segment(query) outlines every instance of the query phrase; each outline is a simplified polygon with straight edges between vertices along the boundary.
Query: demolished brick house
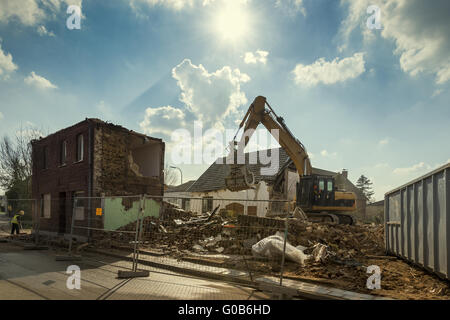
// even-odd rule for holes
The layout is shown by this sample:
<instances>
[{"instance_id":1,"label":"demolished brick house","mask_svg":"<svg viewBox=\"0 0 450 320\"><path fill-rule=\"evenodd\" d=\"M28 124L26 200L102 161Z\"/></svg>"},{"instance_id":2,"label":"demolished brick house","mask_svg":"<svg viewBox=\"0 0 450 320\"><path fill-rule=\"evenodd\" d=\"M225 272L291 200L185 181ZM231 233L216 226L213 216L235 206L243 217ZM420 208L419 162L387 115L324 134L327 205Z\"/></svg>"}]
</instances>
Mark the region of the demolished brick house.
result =
<instances>
[{"instance_id":1,"label":"demolished brick house","mask_svg":"<svg viewBox=\"0 0 450 320\"><path fill-rule=\"evenodd\" d=\"M32 176L32 194L34 199L40 200L37 210L38 216L32 218L39 221L40 233L59 234L66 234L70 232L72 212L76 212L75 217L76 225L93 228L92 222L97 221L96 227L103 228L98 223L99 219L95 219L97 209L104 206L99 197L136 195L143 194L158 196L163 196L164 177L163 173L165 145L161 139L156 139L98 119L90 118L41 139L32 141L32 157L33 161ZM75 234L86 236L91 235L85 230L75 230Z\"/></svg>"},{"instance_id":2,"label":"demolished brick house","mask_svg":"<svg viewBox=\"0 0 450 320\"><path fill-rule=\"evenodd\" d=\"M214 163L195 181L189 181L182 185L168 188L165 193L169 201L178 205L183 209L198 213L209 212L220 204L220 209L230 211L236 214L250 215L264 217L293 210L292 204L270 203L270 200L287 200L292 203L296 198L296 187L299 177L294 165L284 149L280 148L260 151L256 153L245 153L245 160L249 169L255 176L256 188L237 192L233 192L226 189L225 180L228 170L228 165L218 163L225 163L224 158ZM345 169L340 173L317 168L313 168L313 174L334 176L338 188L356 193L356 200L357 214L365 212L366 204L366 199L360 191L348 178L348 173ZM261 153L270 157L274 150L277 150L279 168L276 174L268 175L261 174L261 168L268 167L259 161ZM259 160L254 165L248 160L252 158Z\"/></svg>"}]
</instances>

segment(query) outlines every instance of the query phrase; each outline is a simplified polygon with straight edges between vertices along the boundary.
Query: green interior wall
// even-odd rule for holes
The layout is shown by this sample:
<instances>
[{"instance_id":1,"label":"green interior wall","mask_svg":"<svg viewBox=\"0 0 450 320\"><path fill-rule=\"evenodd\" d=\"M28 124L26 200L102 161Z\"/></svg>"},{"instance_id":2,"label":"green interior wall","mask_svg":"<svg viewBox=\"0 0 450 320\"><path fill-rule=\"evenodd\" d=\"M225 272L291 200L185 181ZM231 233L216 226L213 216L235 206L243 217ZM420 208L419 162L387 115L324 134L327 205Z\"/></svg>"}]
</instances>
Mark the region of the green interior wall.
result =
<instances>
[{"instance_id":1,"label":"green interior wall","mask_svg":"<svg viewBox=\"0 0 450 320\"><path fill-rule=\"evenodd\" d=\"M122 198L109 198L105 199L104 212L104 228L107 230L116 230L135 221L136 221L139 211L140 204L140 200L134 201L132 206L130 209L126 210L122 203ZM160 204L155 201L151 199L146 199L145 204L144 217L150 217L148 216L159 217Z\"/></svg>"}]
</instances>

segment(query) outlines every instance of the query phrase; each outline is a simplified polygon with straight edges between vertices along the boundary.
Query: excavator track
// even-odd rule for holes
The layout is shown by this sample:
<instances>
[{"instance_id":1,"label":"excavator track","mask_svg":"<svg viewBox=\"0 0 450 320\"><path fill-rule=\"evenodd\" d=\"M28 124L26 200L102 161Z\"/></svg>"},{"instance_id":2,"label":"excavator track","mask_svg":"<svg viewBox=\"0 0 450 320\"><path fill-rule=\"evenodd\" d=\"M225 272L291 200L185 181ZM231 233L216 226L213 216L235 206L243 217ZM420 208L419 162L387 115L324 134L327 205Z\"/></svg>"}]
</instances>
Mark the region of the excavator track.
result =
<instances>
[{"instance_id":1,"label":"excavator track","mask_svg":"<svg viewBox=\"0 0 450 320\"><path fill-rule=\"evenodd\" d=\"M336 213L332 213L324 212L316 213L306 212L309 221L316 222L325 222L338 224L349 225L354 225L355 221L351 215Z\"/></svg>"}]
</instances>

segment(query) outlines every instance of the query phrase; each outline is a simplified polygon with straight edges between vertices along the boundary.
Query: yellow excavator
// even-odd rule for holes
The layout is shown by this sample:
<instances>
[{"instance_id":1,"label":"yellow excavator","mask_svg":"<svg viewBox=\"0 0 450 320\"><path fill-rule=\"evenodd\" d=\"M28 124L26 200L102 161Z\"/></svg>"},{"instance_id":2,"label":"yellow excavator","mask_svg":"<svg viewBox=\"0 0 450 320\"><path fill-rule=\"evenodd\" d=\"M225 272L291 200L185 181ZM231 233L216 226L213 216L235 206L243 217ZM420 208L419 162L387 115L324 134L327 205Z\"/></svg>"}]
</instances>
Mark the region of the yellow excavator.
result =
<instances>
[{"instance_id":1,"label":"yellow excavator","mask_svg":"<svg viewBox=\"0 0 450 320\"><path fill-rule=\"evenodd\" d=\"M248 109L231 144L230 157L234 158L230 166L230 170L225 179L226 188L232 191L240 191L255 188L255 177L244 162L239 160L238 152L242 157L245 146L260 123L271 133L288 155L298 171L299 181L297 185L295 205L305 213L309 220L319 222L332 222L340 224L355 224L352 215L345 213L356 211L356 195L352 192L338 190L335 179L331 176L314 174L307 151L301 142L295 138L286 125L283 118L277 115L264 97L258 96ZM242 139L237 143L236 138L239 132L244 127Z\"/></svg>"}]
</instances>

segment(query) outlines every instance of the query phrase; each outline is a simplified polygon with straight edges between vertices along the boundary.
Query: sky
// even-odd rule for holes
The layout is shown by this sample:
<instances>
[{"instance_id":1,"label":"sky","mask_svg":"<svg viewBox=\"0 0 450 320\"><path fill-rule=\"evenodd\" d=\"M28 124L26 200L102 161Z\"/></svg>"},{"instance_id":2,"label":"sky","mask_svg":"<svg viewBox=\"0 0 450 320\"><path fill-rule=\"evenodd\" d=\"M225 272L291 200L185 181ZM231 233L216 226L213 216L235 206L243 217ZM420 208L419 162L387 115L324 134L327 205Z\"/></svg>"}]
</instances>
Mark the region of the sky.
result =
<instances>
[{"instance_id":1,"label":"sky","mask_svg":"<svg viewBox=\"0 0 450 320\"><path fill-rule=\"evenodd\" d=\"M166 144L166 163L182 168L184 182L198 177L212 162L206 158L195 164L177 163L174 151L180 143L176 133L185 131L192 134L191 148L215 146L224 150L228 142L225 132L234 132L255 96L264 95L278 115L282 116L293 134L305 145L314 167L335 171L349 170L349 177L354 183L362 173L372 180L376 200L382 200L385 193L450 161L450 2L445 0L370 0L339 1L311 0L5 0L0 0L0 136L14 136L20 129L32 127L46 135L90 117L100 118L164 140ZM263 148L274 145L260 133L252 139L252 148ZM215 133L194 137L194 123L201 123L204 132L213 128ZM79 7L81 14L78 30L73 12L67 8L72 5Z\"/></svg>"}]
</instances>

